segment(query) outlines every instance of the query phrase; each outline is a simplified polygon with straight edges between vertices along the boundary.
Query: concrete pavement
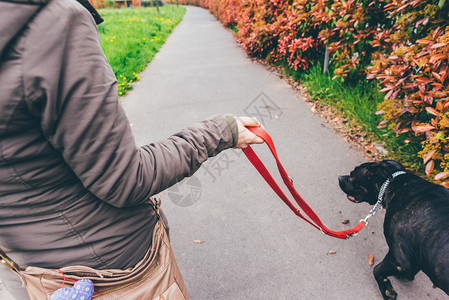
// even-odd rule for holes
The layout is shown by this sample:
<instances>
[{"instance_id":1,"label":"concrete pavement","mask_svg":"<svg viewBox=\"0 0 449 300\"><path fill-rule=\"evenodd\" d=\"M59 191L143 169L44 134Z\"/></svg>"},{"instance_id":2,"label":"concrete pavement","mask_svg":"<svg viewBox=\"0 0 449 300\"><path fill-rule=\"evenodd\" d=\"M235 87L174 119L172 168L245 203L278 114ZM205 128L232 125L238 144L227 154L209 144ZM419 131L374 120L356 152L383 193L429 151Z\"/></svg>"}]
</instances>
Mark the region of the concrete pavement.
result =
<instances>
[{"instance_id":1,"label":"concrete pavement","mask_svg":"<svg viewBox=\"0 0 449 300\"><path fill-rule=\"evenodd\" d=\"M368 254L374 254L376 263L380 262L388 249L382 233L383 211L371 219L369 225L356 237L346 241L325 236L294 215L266 184L239 150L228 150L207 162L192 178L177 185L163 194L163 206L171 226L172 245L192 299L381 299L380 294L368 262ZM313 112L301 96L282 80L261 66L247 59L244 52L235 42L230 31L226 30L207 10L187 6L187 13L150 65L141 75L141 80L122 101L139 145L165 138L183 127L214 114L254 115L259 117L274 140L280 157L300 193L328 227L340 231L354 225L369 212L369 205L350 203L339 189L337 178L339 174L347 174L355 166L365 160L361 153L351 147ZM443 299L448 297L441 291L433 288L429 279L421 272L413 282L392 280L400 299ZM278 174L266 145L253 147L274 174ZM350 219L348 226L341 223L344 219Z\"/></svg>"}]
</instances>

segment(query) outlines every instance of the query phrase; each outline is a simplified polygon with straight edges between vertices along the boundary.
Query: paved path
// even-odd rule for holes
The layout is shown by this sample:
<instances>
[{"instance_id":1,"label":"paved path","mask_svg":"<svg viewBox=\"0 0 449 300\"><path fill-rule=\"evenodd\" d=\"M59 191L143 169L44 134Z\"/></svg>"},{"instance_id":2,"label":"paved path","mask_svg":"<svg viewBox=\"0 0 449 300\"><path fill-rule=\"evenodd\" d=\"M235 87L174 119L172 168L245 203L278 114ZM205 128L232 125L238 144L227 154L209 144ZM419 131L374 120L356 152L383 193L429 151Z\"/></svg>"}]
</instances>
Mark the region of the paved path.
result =
<instances>
[{"instance_id":1,"label":"paved path","mask_svg":"<svg viewBox=\"0 0 449 300\"><path fill-rule=\"evenodd\" d=\"M368 254L373 253L378 264L388 250L380 228L384 214L380 212L357 237L344 241L325 236L298 218L282 203L262 180L240 151L228 150L205 164L190 181L185 181L163 195L163 207L170 221L172 243L190 295L194 299L381 299L380 294L368 263ZM318 213L328 227L338 230L347 229L368 213L369 205L350 203L338 187L337 175L347 173L364 160L363 156L349 145L326 124L311 112L310 106L286 83L260 65L250 62L230 34L207 10L188 6L186 15L141 77L134 90L122 100L139 145L165 138L185 126L214 114L259 115L274 140L280 157L300 193ZM434 289L426 276L420 273L414 282L392 281L401 299L441 299L448 298L440 290ZM275 169L267 147L263 145L254 147L275 174ZM342 219L350 219L350 225L342 225ZM335 250L337 254L329 254L329 250Z\"/></svg>"}]
</instances>

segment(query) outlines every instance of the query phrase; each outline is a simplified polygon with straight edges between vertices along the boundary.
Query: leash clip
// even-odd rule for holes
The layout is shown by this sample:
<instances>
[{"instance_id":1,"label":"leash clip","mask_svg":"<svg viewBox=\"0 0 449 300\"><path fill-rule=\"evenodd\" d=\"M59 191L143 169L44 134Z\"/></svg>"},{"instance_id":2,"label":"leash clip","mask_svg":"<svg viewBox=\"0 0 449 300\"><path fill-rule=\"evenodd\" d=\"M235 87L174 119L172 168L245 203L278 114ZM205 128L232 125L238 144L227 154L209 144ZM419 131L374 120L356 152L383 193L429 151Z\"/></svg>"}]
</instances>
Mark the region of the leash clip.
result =
<instances>
[{"instance_id":1,"label":"leash clip","mask_svg":"<svg viewBox=\"0 0 449 300\"><path fill-rule=\"evenodd\" d=\"M346 235L347 239L357 236L359 233L360 232L356 232Z\"/></svg>"}]
</instances>

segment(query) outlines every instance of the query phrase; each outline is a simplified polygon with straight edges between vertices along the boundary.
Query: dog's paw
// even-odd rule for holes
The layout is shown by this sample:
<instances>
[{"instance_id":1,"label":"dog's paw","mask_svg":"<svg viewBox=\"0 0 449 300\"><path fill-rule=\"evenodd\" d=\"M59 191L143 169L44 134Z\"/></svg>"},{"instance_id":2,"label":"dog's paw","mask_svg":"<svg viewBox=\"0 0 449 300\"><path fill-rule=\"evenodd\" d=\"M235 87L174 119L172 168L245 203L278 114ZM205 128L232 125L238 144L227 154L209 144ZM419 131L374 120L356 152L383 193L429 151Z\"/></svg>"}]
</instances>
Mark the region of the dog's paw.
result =
<instances>
[{"instance_id":1,"label":"dog's paw","mask_svg":"<svg viewBox=\"0 0 449 300\"><path fill-rule=\"evenodd\" d=\"M384 299L388 300L395 299L397 298L397 294L395 290L391 287L390 289L386 289L384 293Z\"/></svg>"},{"instance_id":2,"label":"dog's paw","mask_svg":"<svg viewBox=\"0 0 449 300\"><path fill-rule=\"evenodd\" d=\"M379 282L380 292L381 290L382 295L385 300L390 300L395 299L397 298L397 294L392 285L391 284L390 280L388 278L384 278L383 280Z\"/></svg>"}]
</instances>

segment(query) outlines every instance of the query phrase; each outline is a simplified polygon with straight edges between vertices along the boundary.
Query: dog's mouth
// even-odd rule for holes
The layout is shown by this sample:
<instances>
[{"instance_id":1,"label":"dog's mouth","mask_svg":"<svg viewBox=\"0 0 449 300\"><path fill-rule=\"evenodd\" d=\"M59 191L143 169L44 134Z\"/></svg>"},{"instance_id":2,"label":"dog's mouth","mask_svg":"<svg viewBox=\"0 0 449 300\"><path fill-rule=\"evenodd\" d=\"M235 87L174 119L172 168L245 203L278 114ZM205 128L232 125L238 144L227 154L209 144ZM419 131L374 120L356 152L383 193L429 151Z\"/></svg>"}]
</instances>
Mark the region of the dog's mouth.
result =
<instances>
[{"instance_id":1,"label":"dog's mouth","mask_svg":"<svg viewBox=\"0 0 449 300\"><path fill-rule=\"evenodd\" d=\"M355 203L359 203L359 202L354 196L348 195L347 196L348 200L350 200L350 201Z\"/></svg>"},{"instance_id":2,"label":"dog's mouth","mask_svg":"<svg viewBox=\"0 0 449 300\"><path fill-rule=\"evenodd\" d=\"M356 181L353 177L347 176L339 176L339 183L340 187L347 197L347 199L354 203L359 203L360 201L356 197L360 198L360 196L358 192L357 187L358 186ZM358 195L359 196L354 196L354 195Z\"/></svg>"}]
</instances>

